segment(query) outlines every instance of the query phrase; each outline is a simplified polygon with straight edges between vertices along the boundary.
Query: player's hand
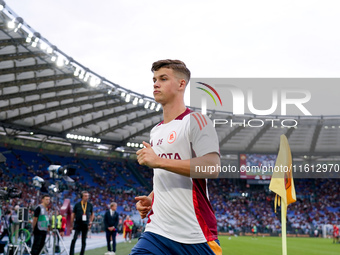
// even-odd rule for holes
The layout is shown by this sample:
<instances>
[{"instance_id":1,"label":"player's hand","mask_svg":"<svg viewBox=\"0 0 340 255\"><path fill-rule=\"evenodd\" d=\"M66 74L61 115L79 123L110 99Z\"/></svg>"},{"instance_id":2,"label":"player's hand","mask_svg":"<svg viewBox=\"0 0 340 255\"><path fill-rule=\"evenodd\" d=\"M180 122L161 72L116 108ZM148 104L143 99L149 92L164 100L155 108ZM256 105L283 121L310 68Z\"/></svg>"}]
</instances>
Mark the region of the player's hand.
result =
<instances>
[{"instance_id":1,"label":"player's hand","mask_svg":"<svg viewBox=\"0 0 340 255\"><path fill-rule=\"evenodd\" d=\"M145 218L151 209L151 207L152 201L150 197L146 196L139 196L134 198L139 201L136 204L136 209L138 210L141 217L143 219Z\"/></svg>"},{"instance_id":2,"label":"player's hand","mask_svg":"<svg viewBox=\"0 0 340 255\"><path fill-rule=\"evenodd\" d=\"M160 158L156 154L153 150L150 144L147 143L143 141L143 146L144 144L145 148L141 149L136 152L137 156L138 163L141 165L145 165L151 168L157 168L158 166L158 162Z\"/></svg>"}]
</instances>

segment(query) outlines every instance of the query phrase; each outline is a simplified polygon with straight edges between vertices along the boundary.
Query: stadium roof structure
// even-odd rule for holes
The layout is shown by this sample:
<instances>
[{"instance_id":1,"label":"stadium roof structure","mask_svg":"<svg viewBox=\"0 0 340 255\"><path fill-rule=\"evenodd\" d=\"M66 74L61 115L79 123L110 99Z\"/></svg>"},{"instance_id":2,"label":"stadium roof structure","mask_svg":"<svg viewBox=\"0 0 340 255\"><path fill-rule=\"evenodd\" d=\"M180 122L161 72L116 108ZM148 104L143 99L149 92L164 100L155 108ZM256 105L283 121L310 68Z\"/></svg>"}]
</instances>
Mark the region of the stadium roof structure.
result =
<instances>
[{"instance_id":1,"label":"stadium roof structure","mask_svg":"<svg viewBox=\"0 0 340 255\"><path fill-rule=\"evenodd\" d=\"M133 151L140 147L143 140L148 142L150 129L162 120L162 108L152 98L137 93L105 79L98 74L85 67L64 53L33 29L19 17L6 5L4 1L0 0L0 135L9 136L45 142L59 143L72 146L81 146L95 148L101 145L113 150L118 148ZM288 138L294 155L305 155L338 156L340 147L340 116L298 118L300 124L296 127L285 127L281 121L275 122L267 121L261 116L250 115L242 117L247 124L230 126L218 124L216 128L220 142L221 155L244 153L277 153L279 145L279 136L284 133ZM213 119L222 119L242 122L241 117L225 112L208 111L208 115ZM255 128L248 125L248 121L253 119L262 120L263 126ZM272 116L276 119L282 119L282 116Z\"/></svg>"}]
</instances>

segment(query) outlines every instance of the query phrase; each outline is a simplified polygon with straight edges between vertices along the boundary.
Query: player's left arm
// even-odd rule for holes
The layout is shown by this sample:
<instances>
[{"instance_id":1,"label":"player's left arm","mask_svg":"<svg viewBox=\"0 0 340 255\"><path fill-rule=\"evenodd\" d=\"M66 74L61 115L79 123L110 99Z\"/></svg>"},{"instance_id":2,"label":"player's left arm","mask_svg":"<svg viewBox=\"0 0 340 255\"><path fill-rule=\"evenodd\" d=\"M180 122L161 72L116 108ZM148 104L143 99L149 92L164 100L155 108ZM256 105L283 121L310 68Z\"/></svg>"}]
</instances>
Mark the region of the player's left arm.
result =
<instances>
[{"instance_id":1,"label":"player's left arm","mask_svg":"<svg viewBox=\"0 0 340 255\"><path fill-rule=\"evenodd\" d=\"M156 155L152 148L150 144L143 142L145 148L141 149L137 152L137 159L139 164L147 166L151 168L160 168L175 173L189 177L193 177L193 174L197 173L196 167L203 167L220 166L220 158L217 152L208 153L202 156L186 160L178 160L172 159L162 158ZM219 175L217 171L211 171L207 172L198 174L202 178L215 178Z\"/></svg>"}]
</instances>

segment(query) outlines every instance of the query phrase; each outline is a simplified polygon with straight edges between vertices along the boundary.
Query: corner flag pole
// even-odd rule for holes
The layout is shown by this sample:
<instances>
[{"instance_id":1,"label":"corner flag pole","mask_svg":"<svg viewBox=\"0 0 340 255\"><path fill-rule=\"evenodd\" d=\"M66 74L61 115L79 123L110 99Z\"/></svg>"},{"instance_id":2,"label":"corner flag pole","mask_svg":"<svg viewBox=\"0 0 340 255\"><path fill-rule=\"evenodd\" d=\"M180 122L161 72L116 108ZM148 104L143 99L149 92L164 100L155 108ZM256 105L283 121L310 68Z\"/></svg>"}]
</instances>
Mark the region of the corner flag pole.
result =
<instances>
[{"instance_id":1,"label":"corner flag pole","mask_svg":"<svg viewBox=\"0 0 340 255\"><path fill-rule=\"evenodd\" d=\"M275 170L272 176L269 188L272 191L276 193L274 201L275 213L277 204L281 206L281 226L282 248L282 255L287 255L286 225L287 209L288 205L296 201L296 196L293 178L292 173L292 160L291 151L288 142L288 140L285 135L281 135L280 140L280 147L275 166Z\"/></svg>"},{"instance_id":2,"label":"corner flag pole","mask_svg":"<svg viewBox=\"0 0 340 255\"><path fill-rule=\"evenodd\" d=\"M287 247L286 230L286 223L287 209L287 205L286 205L284 200L282 198L281 200L281 228L282 246L282 253L283 255L287 255Z\"/></svg>"}]
</instances>

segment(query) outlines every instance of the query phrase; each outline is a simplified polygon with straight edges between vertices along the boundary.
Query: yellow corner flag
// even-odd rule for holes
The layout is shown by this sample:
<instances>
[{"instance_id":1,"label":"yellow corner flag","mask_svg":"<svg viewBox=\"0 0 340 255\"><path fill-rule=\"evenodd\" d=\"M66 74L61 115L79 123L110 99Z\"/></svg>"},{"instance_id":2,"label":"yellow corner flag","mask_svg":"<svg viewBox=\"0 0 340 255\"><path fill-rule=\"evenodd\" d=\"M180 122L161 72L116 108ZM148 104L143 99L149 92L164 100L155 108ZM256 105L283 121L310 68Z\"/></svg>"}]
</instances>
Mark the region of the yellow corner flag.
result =
<instances>
[{"instance_id":1,"label":"yellow corner flag","mask_svg":"<svg viewBox=\"0 0 340 255\"><path fill-rule=\"evenodd\" d=\"M270 184L269 189L276 193L275 200L274 199L275 213L276 211L276 206L281 204L281 222L282 244L282 254L287 255L286 229L286 221L287 209L288 205L296 201L296 195L292 173L292 159L291 152L288 141L285 135L281 135L280 140L280 146L279 151Z\"/></svg>"}]
</instances>

